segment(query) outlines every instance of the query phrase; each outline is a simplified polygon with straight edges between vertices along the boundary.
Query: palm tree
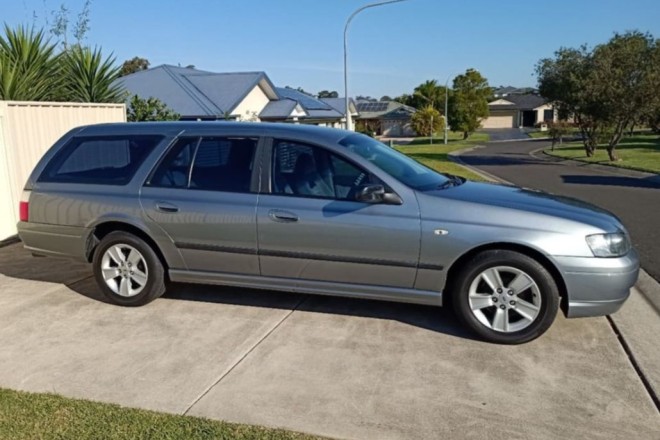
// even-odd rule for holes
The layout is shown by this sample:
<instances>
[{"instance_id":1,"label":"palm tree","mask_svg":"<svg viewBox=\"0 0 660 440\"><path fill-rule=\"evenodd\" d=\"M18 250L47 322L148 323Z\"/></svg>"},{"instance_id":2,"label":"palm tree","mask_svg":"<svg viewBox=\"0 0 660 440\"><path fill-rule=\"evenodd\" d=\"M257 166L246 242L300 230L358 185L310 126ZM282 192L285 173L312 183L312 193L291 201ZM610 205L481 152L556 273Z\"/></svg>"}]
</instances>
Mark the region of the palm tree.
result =
<instances>
[{"instance_id":1,"label":"palm tree","mask_svg":"<svg viewBox=\"0 0 660 440\"><path fill-rule=\"evenodd\" d=\"M67 101L104 103L117 102L124 102L125 94L123 87L115 81L120 75L121 68L115 64L115 59L110 56L103 59L100 48L89 49L89 47L73 46L62 54L62 62L64 73L64 95Z\"/></svg>"},{"instance_id":2,"label":"palm tree","mask_svg":"<svg viewBox=\"0 0 660 440\"><path fill-rule=\"evenodd\" d=\"M437 109L440 104L444 99L444 87L439 86L436 80L428 80L418 86L414 90L414 96L420 98L424 103L433 107Z\"/></svg>"},{"instance_id":3,"label":"palm tree","mask_svg":"<svg viewBox=\"0 0 660 440\"><path fill-rule=\"evenodd\" d=\"M43 30L37 31L20 26L14 30L5 24L5 36L0 36L0 99L7 100L39 101L50 100L57 96L60 86L58 79L60 76L59 55L55 53L55 44L51 44L45 37Z\"/></svg>"}]
</instances>

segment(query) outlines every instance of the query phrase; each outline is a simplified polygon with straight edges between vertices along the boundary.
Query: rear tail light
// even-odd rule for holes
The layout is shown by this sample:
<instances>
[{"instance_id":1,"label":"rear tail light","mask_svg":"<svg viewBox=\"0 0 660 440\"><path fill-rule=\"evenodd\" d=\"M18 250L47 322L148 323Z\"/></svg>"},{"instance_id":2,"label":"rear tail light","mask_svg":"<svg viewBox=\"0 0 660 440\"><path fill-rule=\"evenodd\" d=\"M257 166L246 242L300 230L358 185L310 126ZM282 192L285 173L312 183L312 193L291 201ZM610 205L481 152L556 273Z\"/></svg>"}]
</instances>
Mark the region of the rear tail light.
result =
<instances>
[{"instance_id":1,"label":"rear tail light","mask_svg":"<svg viewBox=\"0 0 660 440\"><path fill-rule=\"evenodd\" d=\"M27 191L23 191L20 203L19 204L19 220L22 222L27 222L29 218L29 197L30 193Z\"/></svg>"}]
</instances>

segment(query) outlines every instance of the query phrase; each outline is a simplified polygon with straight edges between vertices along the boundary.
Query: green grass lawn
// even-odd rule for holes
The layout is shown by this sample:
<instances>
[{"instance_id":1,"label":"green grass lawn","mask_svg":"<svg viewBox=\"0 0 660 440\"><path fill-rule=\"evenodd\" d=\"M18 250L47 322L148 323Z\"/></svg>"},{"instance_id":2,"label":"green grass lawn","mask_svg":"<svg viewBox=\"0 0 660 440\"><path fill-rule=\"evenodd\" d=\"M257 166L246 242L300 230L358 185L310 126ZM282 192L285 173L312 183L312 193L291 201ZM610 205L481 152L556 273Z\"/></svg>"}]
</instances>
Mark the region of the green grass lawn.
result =
<instances>
[{"instance_id":1,"label":"green grass lawn","mask_svg":"<svg viewBox=\"0 0 660 440\"><path fill-rule=\"evenodd\" d=\"M288 431L215 421L201 418L158 413L150 411L126 408L115 405L65 398L57 395L29 393L0 389L0 439L20 440L25 439L127 439L163 439L167 440L182 439L219 439L318 440L322 438Z\"/></svg>"},{"instance_id":2,"label":"green grass lawn","mask_svg":"<svg viewBox=\"0 0 660 440\"><path fill-rule=\"evenodd\" d=\"M548 154L560 157L573 159L582 161L638 170L660 174L660 136L655 134L644 134L624 138L616 148L620 160L616 162L610 162L607 153L605 145L599 146L594 156L590 158L586 156L582 142L573 142L557 147L552 152L549 148L545 150Z\"/></svg>"},{"instance_id":3,"label":"green grass lawn","mask_svg":"<svg viewBox=\"0 0 660 440\"><path fill-rule=\"evenodd\" d=\"M534 131L526 133L530 136L530 137L535 139L540 138L545 138L549 137L549 132L547 131L542 131L538 130L540 131Z\"/></svg>"},{"instance_id":4,"label":"green grass lawn","mask_svg":"<svg viewBox=\"0 0 660 440\"><path fill-rule=\"evenodd\" d=\"M472 180L484 181L485 180L478 175L459 165L449 160L448 153L477 145L483 144L488 141L488 135L484 133L474 133L466 140L462 140L462 133L456 133L450 132L448 139L448 144L444 146L442 137L433 139L433 144L431 144L429 138L417 138L409 144L395 146L398 150L420 162L440 172L454 174Z\"/></svg>"}]
</instances>

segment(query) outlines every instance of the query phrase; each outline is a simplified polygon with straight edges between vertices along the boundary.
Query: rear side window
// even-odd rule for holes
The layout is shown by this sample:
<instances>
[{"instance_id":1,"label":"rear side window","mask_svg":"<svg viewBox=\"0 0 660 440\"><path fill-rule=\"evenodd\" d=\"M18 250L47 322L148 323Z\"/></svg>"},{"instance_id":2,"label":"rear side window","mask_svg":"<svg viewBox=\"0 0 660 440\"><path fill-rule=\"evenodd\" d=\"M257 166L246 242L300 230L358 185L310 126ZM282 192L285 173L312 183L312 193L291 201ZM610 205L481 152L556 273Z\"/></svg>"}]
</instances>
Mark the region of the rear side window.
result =
<instances>
[{"instance_id":1,"label":"rear side window","mask_svg":"<svg viewBox=\"0 0 660 440\"><path fill-rule=\"evenodd\" d=\"M153 175L147 184L148 186L178 188L187 188L189 183L190 169L192 162L199 140L198 138L184 138L178 140L170 150L155 171Z\"/></svg>"},{"instance_id":2,"label":"rear side window","mask_svg":"<svg viewBox=\"0 0 660 440\"><path fill-rule=\"evenodd\" d=\"M74 138L56 154L46 167L38 180L42 182L73 183L79 183L113 185L124 185L128 184L140 166L161 140L163 136L112 136L110 137L82 137Z\"/></svg>"},{"instance_id":3,"label":"rear side window","mask_svg":"<svg viewBox=\"0 0 660 440\"><path fill-rule=\"evenodd\" d=\"M212 137L202 138L182 138L173 146L159 165L148 182L147 186L178 188L183 188L229 192L249 192L254 164L255 154L258 142L256 138Z\"/></svg>"}]
</instances>

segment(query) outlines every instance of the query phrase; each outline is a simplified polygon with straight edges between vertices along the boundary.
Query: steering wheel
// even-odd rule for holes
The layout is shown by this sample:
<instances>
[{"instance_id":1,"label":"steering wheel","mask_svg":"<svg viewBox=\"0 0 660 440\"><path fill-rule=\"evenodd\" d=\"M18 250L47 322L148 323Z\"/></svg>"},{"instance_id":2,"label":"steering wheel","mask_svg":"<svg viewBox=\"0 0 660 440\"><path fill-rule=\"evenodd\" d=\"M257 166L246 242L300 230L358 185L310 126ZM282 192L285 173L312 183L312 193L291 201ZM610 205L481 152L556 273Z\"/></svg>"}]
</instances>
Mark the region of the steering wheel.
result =
<instances>
[{"instance_id":1,"label":"steering wheel","mask_svg":"<svg viewBox=\"0 0 660 440\"><path fill-rule=\"evenodd\" d=\"M354 180L353 184L348 193L346 197L350 200L355 200L357 192L358 189L365 179L367 175L366 173L362 172L361 172L359 176Z\"/></svg>"}]
</instances>

